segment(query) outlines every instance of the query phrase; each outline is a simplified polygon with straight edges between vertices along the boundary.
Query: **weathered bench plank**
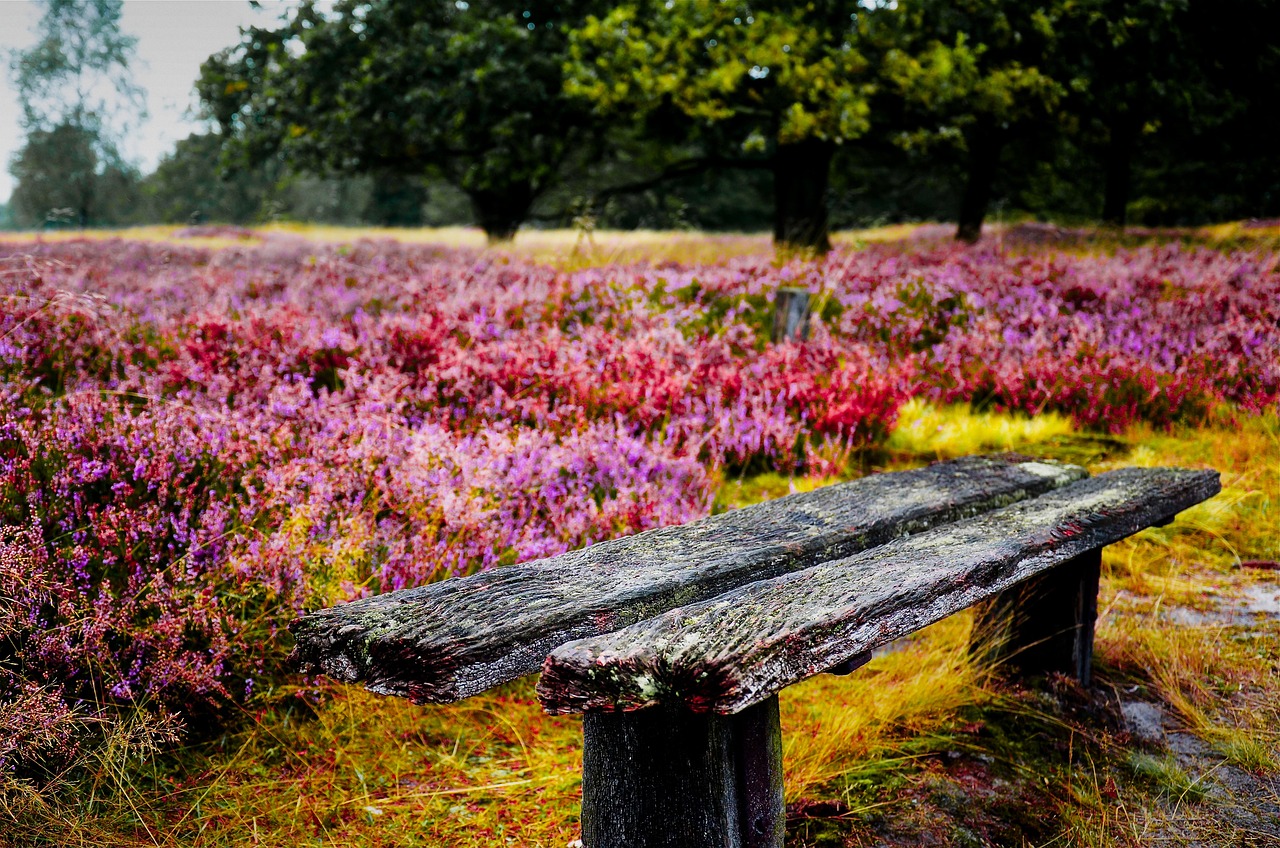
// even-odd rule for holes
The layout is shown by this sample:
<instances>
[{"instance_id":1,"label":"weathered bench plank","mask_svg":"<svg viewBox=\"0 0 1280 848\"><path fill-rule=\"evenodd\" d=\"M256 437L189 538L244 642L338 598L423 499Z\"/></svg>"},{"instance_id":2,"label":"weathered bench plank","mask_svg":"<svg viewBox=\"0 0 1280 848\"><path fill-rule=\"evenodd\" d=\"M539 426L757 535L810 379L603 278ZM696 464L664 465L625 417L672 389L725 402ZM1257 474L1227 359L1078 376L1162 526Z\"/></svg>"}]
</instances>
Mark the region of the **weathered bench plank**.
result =
<instances>
[{"instance_id":1,"label":"weathered bench plank","mask_svg":"<svg viewBox=\"0 0 1280 848\"><path fill-rule=\"evenodd\" d=\"M991 510L1060 487L1087 475L1080 467L1007 457L969 457L911 471L873 476L807 493L798 494L679 526L652 530L551 558L365 599L306 615L289 626L297 642L293 658L303 671L324 673L345 682L360 682L376 693L404 696L418 702L452 702L537 670L551 649L572 640L616 630L680 606L702 601L743 585L872 548L897 538Z\"/></svg>"},{"instance_id":2,"label":"weathered bench plank","mask_svg":"<svg viewBox=\"0 0 1280 848\"><path fill-rule=\"evenodd\" d=\"M1025 501L836 561L742 587L713 599L684 607L614 632L565 644L549 655L537 690L550 713L638 709L654 705L681 706L694 712L734 713L771 696L790 685L990 597L1030 577L1165 520L1220 491L1217 472L1134 468L1110 472Z\"/></svg>"}]
</instances>

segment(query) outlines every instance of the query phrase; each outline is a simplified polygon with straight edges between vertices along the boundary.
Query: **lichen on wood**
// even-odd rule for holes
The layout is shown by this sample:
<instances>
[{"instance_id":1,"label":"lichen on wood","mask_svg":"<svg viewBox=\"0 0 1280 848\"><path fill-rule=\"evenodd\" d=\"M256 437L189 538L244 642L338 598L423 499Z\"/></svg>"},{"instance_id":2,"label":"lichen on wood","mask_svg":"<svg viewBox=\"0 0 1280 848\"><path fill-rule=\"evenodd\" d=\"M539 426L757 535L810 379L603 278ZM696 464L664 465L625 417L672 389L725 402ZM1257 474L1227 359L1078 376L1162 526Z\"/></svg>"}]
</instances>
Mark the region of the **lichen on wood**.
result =
<instances>
[{"instance_id":1,"label":"lichen on wood","mask_svg":"<svg viewBox=\"0 0 1280 848\"><path fill-rule=\"evenodd\" d=\"M802 569L1049 491L1087 475L1080 467L1005 455L964 458L909 471L875 475L672 527L652 530L547 559L364 599L306 615L289 626L297 641L293 658L300 669L363 684L371 690L424 702L453 702L538 669L551 649L569 641L619 629L675 608L709 599L744 584Z\"/></svg>"},{"instance_id":2,"label":"lichen on wood","mask_svg":"<svg viewBox=\"0 0 1280 848\"><path fill-rule=\"evenodd\" d=\"M1164 520L1220 491L1216 471L1130 468L1103 474L1010 506L804 570L753 583L614 632L565 644L548 656L538 690L545 708L553 713L682 706L690 711L732 714L777 693L781 689L995 595L1025 579Z\"/></svg>"}]
</instances>

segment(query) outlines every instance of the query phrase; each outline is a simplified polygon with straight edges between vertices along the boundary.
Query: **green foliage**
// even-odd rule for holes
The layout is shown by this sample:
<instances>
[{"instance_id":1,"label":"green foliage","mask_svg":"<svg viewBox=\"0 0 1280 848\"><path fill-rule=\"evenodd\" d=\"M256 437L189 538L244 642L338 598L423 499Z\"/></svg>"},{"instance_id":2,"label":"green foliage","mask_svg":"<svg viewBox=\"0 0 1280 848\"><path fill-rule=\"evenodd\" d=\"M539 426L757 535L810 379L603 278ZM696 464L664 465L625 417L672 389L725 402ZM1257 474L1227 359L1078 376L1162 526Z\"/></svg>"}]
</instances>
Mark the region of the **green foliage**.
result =
<instances>
[{"instance_id":1,"label":"green foliage","mask_svg":"<svg viewBox=\"0 0 1280 848\"><path fill-rule=\"evenodd\" d=\"M734 138L743 154L763 153L772 146L816 138L837 143L858 138L868 129L871 82L867 60L857 48L856 14L849 14L844 4L722 3L709 0L688 0L676 3L636 2L619 4L603 17L591 16L571 38L566 90L610 114L647 114L668 106L698 124L732 124Z\"/></svg>"},{"instance_id":2,"label":"green foliage","mask_svg":"<svg viewBox=\"0 0 1280 848\"><path fill-rule=\"evenodd\" d=\"M964 0L955 3L938 0L903 0L896 15L879 17L869 36L883 52L882 74L892 120L883 128L902 149L958 153L964 169L964 187L960 194L957 237L969 241L977 240L1000 171L1001 161L1012 142L1058 135L1063 115L1059 107L1070 85L1056 61L1061 29L1074 5L1066 0L1033 6L1008 0Z\"/></svg>"},{"instance_id":3,"label":"green foliage","mask_svg":"<svg viewBox=\"0 0 1280 848\"><path fill-rule=\"evenodd\" d=\"M21 227L111 225L127 221L138 198L136 172L118 162L104 161L99 151L100 139L95 130L66 123L49 130L35 129L29 133L27 142L10 164L10 171L18 182L10 199L14 223Z\"/></svg>"},{"instance_id":4,"label":"green foliage","mask_svg":"<svg viewBox=\"0 0 1280 848\"><path fill-rule=\"evenodd\" d=\"M914 127L901 130L898 143L907 148L949 142L964 150L972 139L970 132L978 124L1014 125L1049 118L1067 91L1068 82L1054 76L1051 63L1058 38L1057 28L1066 11L1067 3L1034 6L1003 0L966 0L962 2L937 2L933 0L904 0L901 13L879 27L874 35L885 48L882 70L885 86L899 97L921 121Z\"/></svg>"},{"instance_id":5,"label":"green foliage","mask_svg":"<svg viewBox=\"0 0 1280 848\"><path fill-rule=\"evenodd\" d=\"M192 223L215 222L244 224L285 219L348 225L421 226L429 214L435 223L453 223L467 220L467 214L453 198L432 202L427 187L421 180L389 172L367 175L316 176L285 173L280 162L274 158L257 165L220 172L219 164L225 151L223 137L217 133L194 134L179 142L174 152L165 157L154 172L146 177L142 186L151 219L167 223Z\"/></svg>"},{"instance_id":6,"label":"green foliage","mask_svg":"<svg viewBox=\"0 0 1280 848\"><path fill-rule=\"evenodd\" d=\"M1024 120L1049 112L1061 95L1061 86L1037 67L1024 67L1018 60L987 67L983 60L991 52L985 44L970 45L964 33L959 33L951 46L934 41L920 54L913 56L895 50L887 56L884 72L901 95L942 120L938 125L901 136L904 146L915 146L938 140L952 140L964 146L963 129L984 117L1003 122Z\"/></svg>"},{"instance_id":7,"label":"green foliage","mask_svg":"<svg viewBox=\"0 0 1280 848\"><path fill-rule=\"evenodd\" d=\"M19 121L32 143L9 163L20 183L4 226L290 220L399 226L477 223L495 240L509 238L524 220L559 226L758 230L771 222L780 245L808 250L826 248L828 228L958 217L966 238L976 237L990 208L1061 221L1180 225L1280 215L1280 168L1271 141L1280 133L1279 5L1273 0L1234 0L1225 12L1204 0L1052 0L1038 5L999 0L904 0L866 3L626 0L602 6L579 0L533 4L503 0L425 4L396 0L302 3L277 25L246 30L239 43L206 61L198 87L206 113L222 131L184 138L139 191L116 146L142 104L128 71L136 41L119 28L121 0L44 0L35 44L9 63L21 106Z\"/></svg>"},{"instance_id":8,"label":"green foliage","mask_svg":"<svg viewBox=\"0 0 1280 848\"><path fill-rule=\"evenodd\" d=\"M110 91L140 112L141 91L133 84L127 70L136 45L136 38L122 33L119 26L123 0L43 0L44 13L37 31L38 41L32 48L14 55L11 68L22 113L22 125L29 130L51 130L63 123L100 132L116 111L107 98Z\"/></svg>"},{"instance_id":9,"label":"green foliage","mask_svg":"<svg viewBox=\"0 0 1280 848\"><path fill-rule=\"evenodd\" d=\"M217 133L193 134L178 142L174 151L162 159L156 170L145 179L143 189L151 205L154 219L166 223L191 223L207 221L246 223L256 219L275 180L266 168L242 169L220 176L218 166L223 140Z\"/></svg>"},{"instance_id":10,"label":"green foliage","mask_svg":"<svg viewBox=\"0 0 1280 848\"><path fill-rule=\"evenodd\" d=\"M212 57L205 65L198 88L208 110L250 163L281 155L311 170L441 176L469 195L478 222L493 239L511 238L537 198L558 180L592 127L586 108L562 95L562 61L568 32L580 15L578 4L569 2L534 6L503 0L424 4L395 0L361 3L346 1L325 14L305 3L280 30L249 29L238 46Z\"/></svg>"},{"instance_id":11,"label":"green foliage","mask_svg":"<svg viewBox=\"0 0 1280 848\"><path fill-rule=\"evenodd\" d=\"M1066 30L1061 64L1069 64L1076 77L1071 90L1071 110L1076 119L1074 130L1086 152L1100 160L1104 174L1102 218L1112 224L1125 224L1136 161L1155 134L1170 122L1186 122L1198 113L1207 115L1219 110L1193 41L1194 31L1188 0L1125 0L1089 0L1077 6L1072 26Z\"/></svg>"},{"instance_id":12,"label":"green foliage","mask_svg":"<svg viewBox=\"0 0 1280 848\"><path fill-rule=\"evenodd\" d=\"M1280 98L1280 48L1274 35L1280 27L1280 5L1272 0L1238 0L1225 7L1198 0L1190 0L1188 12L1182 16L1178 42L1167 49L1185 51L1194 62L1195 76L1190 78L1180 70L1167 76L1160 93L1172 106L1165 110L1157 132L1143 137L1143 159L1135 164L1133 214L1144 223L1154 225L1190 224L1250 217L1265 218L1280 216L1280 162L1274 154L1274 139L1280 131L1280 112L1274 106Z\"/></svg>"},{"instance_id":13,"label":"green foliage","mask_svg":"<svg viewBox=\"0 0 1280 848\"><path fill-rule=\"evenodd\" d=\"M18 182L11 199L17 220L20 224L28 226L59 222L68 224L88 217L88 209L93 203L96 185L98 159L91 132L69 125L62 125L50 131L35 130L28 136L28 142L11 163L10 171Z\"/></svg>"},{"instance_id":14,"label":"green foliage","mask_svg":"<svg viewBox=\"0 0 1280 848\"><path fill-rule=\"evenodd\" d=\"M717 166L766 167L774 171L774 238L782 249L824 252L829 248L826 197L830 163L837 146L865 135L870 126L871 63L859 49L861 14L840 3L722 3L703 0L663 3L653 0L619 4L602 17L592 16L571 36L565 88L569 95L591 104L600 115L704 146L706 163Z\"/></svg>"},{"instance_id":15,"label":"green foliage","mask_svg":"<svg viewBox=\"0 0 1280 848\"><path fill-rule=\"evenodd\" d=\"M1058 62L1071 65L1076 77L1071 92L1095 118L1129 116L1141 131L1154 132L1168 109L1192 110L1209 105L1202 87L1207 83L1196 54L1189 0L1089 0L1075 5L1071 27L1064 34L1064 51Z\"/></svg>"},{"instance_id":16,"label":"green foliage","mask_svg":"<svg viewBox=\"0 0 1280 848\"><path fill-rule=\"evenodd\" d=\"M878 129L901 147L945 161L952 154L965 173L960 212L961 227L973 238L989 205L999 198L1039 215L1123 224L1132 210L1147 223L1165 224L1275 215L1280 197L1280 170L1260 146L1278 130L1274 109L1261 105L1275 102L1280 56L1270 35L1280 23L1280 7L1268 0L1245 2L1228 14L1194 0L1073 0L1034 5L984 0L956 3L903 0L898 15L878 16L869 37L883 53L883 83L874 114L887 118Z\"/></svg>"}]
</instances>

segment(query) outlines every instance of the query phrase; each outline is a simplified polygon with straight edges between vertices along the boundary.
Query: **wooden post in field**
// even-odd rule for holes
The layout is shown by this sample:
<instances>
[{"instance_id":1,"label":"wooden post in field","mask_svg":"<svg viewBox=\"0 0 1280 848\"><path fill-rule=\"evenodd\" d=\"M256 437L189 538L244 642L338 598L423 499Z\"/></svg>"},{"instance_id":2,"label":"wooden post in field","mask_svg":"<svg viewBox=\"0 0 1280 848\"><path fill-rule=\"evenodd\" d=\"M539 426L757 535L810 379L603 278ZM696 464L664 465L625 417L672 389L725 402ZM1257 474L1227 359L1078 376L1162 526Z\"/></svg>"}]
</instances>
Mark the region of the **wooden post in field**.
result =
<instances>
[{"instance_id":1,"label":"wooden post in field","mask_svg":"<svg viewBox=\"0 0 1280 848\"><path fill-rule=\"evenodd\" d=\"M786 340L807 340L809 336L810 322L810 295L807 289L795 287L781 287L776 294L772 325L771 340L776 343Z\"/></svg>"},{"instance_id":2,"label":"wooden post in field","mask_svg":"<svg viewBox=\"0 0 1280 848\"><path fill-rule=\"evenodd\" d=\"M630 712L589 712L584 715L582 834L584 848L782 848L785 819L783 796L782 742L777 695L733 715L694 713L679 707L657 706Z\"/></svg>"}]
</instances>

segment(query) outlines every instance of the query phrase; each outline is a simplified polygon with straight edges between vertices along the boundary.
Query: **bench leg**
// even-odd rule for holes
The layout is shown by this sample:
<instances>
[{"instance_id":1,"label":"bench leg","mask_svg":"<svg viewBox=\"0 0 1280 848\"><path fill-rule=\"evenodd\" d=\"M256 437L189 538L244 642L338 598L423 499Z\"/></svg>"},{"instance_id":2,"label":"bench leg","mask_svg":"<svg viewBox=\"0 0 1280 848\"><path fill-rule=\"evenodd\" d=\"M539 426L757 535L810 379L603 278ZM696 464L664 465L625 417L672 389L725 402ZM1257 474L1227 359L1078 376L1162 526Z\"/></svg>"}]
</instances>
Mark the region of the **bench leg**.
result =
<instances>
[{"instance_id":1,"label":"bench leg","mask_svg":"<svg viewBox=\"0 0 1280 848\"><path fill-rule=\"evenodd\" d=\"M1012 666L1027 675L1061 672L1071 675L1085 685L1091 682L1093 642L1101 561L1100 547L1015 586L977 606L971 645L974 654Z\"/></svg>"},{"instance_id":2,"label":"bench leg","mask_svg":"<svg viewBox=\"0 0 1280 848\"><path fill-rule=\"evenodd\" d=\"M729 717L658 707L627 713L588 713L584 715L582 838L586 848L782 848L784 820L781 731L777 696Z\"/></svg>"}]
</instances>

